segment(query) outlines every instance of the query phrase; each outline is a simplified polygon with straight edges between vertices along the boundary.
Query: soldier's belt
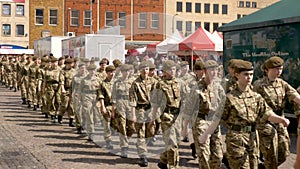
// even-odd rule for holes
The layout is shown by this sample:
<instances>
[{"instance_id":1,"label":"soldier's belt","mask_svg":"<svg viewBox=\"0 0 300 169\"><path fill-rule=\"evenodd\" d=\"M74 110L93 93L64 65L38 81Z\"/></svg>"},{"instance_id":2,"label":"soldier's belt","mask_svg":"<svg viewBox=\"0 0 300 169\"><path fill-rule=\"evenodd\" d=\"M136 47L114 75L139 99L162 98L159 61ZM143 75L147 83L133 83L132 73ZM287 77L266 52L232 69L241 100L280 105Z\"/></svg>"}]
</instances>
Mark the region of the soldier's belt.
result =
<instances>
[{"instance_id":1,"label":"soldier's belt","mask_svg":"<svg viewBox=\"0 0 300 169\"><path fill-rule=\"evenodd\" d=\"M249 125L245 126L237 125L233 125L228 128L234 131L243 132L255 132L256 130L256 129L255 125Z\"/></svg>"},{"instance_id":2,"label":"soldier's belt","mask_svg":"<svg viewBox=\"0 0 300 169\"><path fill-rule=\"evenodd\" d=\"M198 113L197 117L204 120L206 119L206 115L204 114Z\"/></svg>"},{"instance_id":3,"label":"soldier's belt","mask_svg":"<svg viewBox=\"0 0 300 169\"><path fill-rule=\"evenodd\" d=\"M170 107L166 107L164 110L165 113L174 114L179 114L180 110L179 108Z\"/></svg>"},{"instance_id":4,"label":"soldier's belt","mask_svg":"<svg viewBox=\"0 0 300 169\"><path fill-rule=\"evenodd\" d=\"M137 104L136 108L139 109L150 109L151 107L151 105L149 104Z\"/></svg>"}]
</instances>

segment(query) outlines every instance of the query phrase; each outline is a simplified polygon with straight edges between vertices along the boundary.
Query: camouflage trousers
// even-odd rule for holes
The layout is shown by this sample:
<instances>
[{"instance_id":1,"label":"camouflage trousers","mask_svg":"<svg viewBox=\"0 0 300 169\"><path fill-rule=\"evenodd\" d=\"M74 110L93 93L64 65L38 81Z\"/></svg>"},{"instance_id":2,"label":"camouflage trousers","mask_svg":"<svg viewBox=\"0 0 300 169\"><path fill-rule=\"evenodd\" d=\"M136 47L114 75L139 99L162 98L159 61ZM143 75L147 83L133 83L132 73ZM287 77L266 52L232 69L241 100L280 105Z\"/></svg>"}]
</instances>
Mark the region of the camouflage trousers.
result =
<instances>
[{"instance_id":1,"label":"camouflage trousers","mask_svg":"<svg viewBox=\"0 0 300 169\"><path fill-rule=\"evenodd\" d=\"M103 119L102 117L102 122L104 130L104 138L106 142L111 142L112 140L111 135L112 131L111 133L111 126L110 128L112 118L111 120L111 118L112 106L107 106L106 109L107 110L106 114L103 114L102 112Z\"/></svg>"},{"instance_id":2,"label":"camouflage trousers","mask_svg":"<svg viewBox=\"0 0 300 169\"><path fill-rule=\"evenodd\" d=\"M22 98L28 99L27 98L27 94L26 96L27 91L26 90L26 86L24 81L23 79L20 83L21 97Z\"/></svg>"},{"instance_id":3,"label":"camouflage trousers","mask_svg":"<svg viewBox=\"0 0 300 169\"><path fill-rule=\"evenodd\" d=\"M281 124L274 124L275 127L269 124L265 124L263 128L259 130L258 131L259 135L260 149L263 155L265 160L264 162L266 169L275 169L281 164L286 161L287 158L290 154L290 140L288 132L286 127L285 127Z\"/></svg>"},{"instance_id":4,"label":"camouflage trousers","mask_svg":"<svg viewBox=\"0 0 300 169\"><path fill-rule=\"evenodd\" d=\"M33 80L29 82L28 85L28 94L27 101L31 102L34 104L32 105L37 105L37 95L36 84L34 80Z\"/></svg>"},{"instance_id":5,"label":"camouflage trousers","mask_svg":"<svg viewBox=\"0 0 300 169\"><path fill-rule=\"evenodd\" d=\"M220 130L220 126L218 126L214 132L208 140L203 144L199 142L199 140L200 136L204 133L207 128L207 124L208 125L206 120L201 118L197 118L193 125L192 130L194 140L197 154L198 158L199 169L219 169L220 167L223 155L222 146L222 138Z\"/></svg>"},{"instance_id":6,"label":"camouflage trousers","mask_svg":"<svg viewBox=\"0 0 300 169\"><path fill-rule=\"evenodd\" d=\"M74 93L72 94L73 100L73 104L75 119L75 125L77 129L80 128L86 124L82 123L86 120L83 119L81 108L81 101L78 93L74 94Z\"/></svg>"},{"instance_id":7,"label":"camouflage trousers","mask_svg":"<svg viewBox=\"0 0 300 169\"><path fill-rule=\"evenodd\" d=\"M61 96L60 95L59 96L57 92L56 88L57 90L57 85L55 86L49 85L51 86L47 87L46 92L46 100L47 110L49 114L49 115L53 116L56 115L56 111L57 111L59 107L59 103L57 99L57 98Z\"/></svg>"},{"instance_id":8,"label":"camouflage trousers","mask_svg":"<svg viewBox=\"0 0 300 169\"><path fill-rule=\"evenodd\" d=\"M258 169L258 159L259 155L258 140L257 132L241 132L235 131L228 129L227 133L226 134L226 144L227 156L230 167L230 168L235 169Z\"/></svg>"},{"instance_id":9,"label":"camouflage trousers","mask_svg":"<svg viewBox=\"0 0 300 169\"><path fill-rule=\"evenodd\" d=\"M94 111L96 104L95 105L96 99L96 94L82 94L81 99L81 105L82 105L81 109L83 118L85 121L82 123L86 124L83 126L88 134L89 138L91 138L92 140L95 130L94 121L94 117L96 112Z\"/></svg>"},{"instance_id":10,"label":"camouflage trousers","mask_svg":"<svg viewBox=\"0 0 300 169\"><path fill-rule=\"evenodd\" d=\"M65 112L69 113L68 114L69 119L73 118L72 119L76 118L75 117L74 115L73 100L71 95L70 97L70 92L65 93L67 94L62 94L61 97L61 105L59 113L60 116L64 116Z\"/></svg>"},{"instance_id":11,"label":"camouflage trousers","mask_svg":"<svg viewBox=\"0 0 300 169\"><path fill-rule=\"evenodd\" d=\"M178 169L179 167L179 145L181 138L181 128L182 122L181 118L178 118L178 115L164 112L161 116L161 127L163 135L163 140L165 144L165 148L164 152L160 155L160 162L164 163L169 165L168 169Z\"/></svg>"},{"instance_id":12,"label":"camouflage trousers","mask_svg":"<svg viewBox=\"0 0 300 169\"><path fill-rule=\"evenodd\" d=\"M138 154L141 158L142 157L146 156L147 150L147 141L149 141L148 137L149 138L152 138L155 134L155 125L151 125L153 126L149 127L149 121L150 117L148 117L150 109L149 108L147 112L146 110L141 108L142 109L136 109L136 117L137 121L135 124L135 126L137 134L137 141L136 145Z\"/></svg>"}]
</instances>

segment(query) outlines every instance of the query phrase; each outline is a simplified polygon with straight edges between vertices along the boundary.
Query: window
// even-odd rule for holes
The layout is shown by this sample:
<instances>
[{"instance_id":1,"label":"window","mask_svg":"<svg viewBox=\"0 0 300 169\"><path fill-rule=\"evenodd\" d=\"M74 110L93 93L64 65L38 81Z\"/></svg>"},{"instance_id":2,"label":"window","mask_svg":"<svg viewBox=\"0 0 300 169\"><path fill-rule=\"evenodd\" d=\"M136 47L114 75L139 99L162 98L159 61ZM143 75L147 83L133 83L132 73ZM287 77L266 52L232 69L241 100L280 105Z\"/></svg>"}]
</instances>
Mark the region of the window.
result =
<instances>
[{"instance_id":1,"label":"window","mask_svg":"<svg viewBox=\"0 0 300 169\"><path fill-rule=\"evenodd\" d=\"M219 24L217 23L213 23L213 31L217 30L217 29L219 26Z\"/></svg>"},{"instance_id":2,"label":"window","mask_svg":"<svg viewBox=\"0 0 300 169\"><path fill-rule=\"evenodd\" d=\"M182 31L182 21L176 21L176 28L178 31Z\"/></svg>"},{"instance_id":3,"label":"window","mask_svg":"<svg viewBox=\"0 0 300 169\"><path fill-rule=\"evenodd\" d=\"M50 12L49 21L50 25L57 25L57 23L58 11L55 9L50 9L49 14Z\"/></svg>"},{"instance_id":4,"label":"window","mask_svg":"<svg viewBox=\"0 0 300 169\"><path fill-rule=\"evenodd\" d=\"M201 13L201 3L195 3L195 12L197 13Z\"/></svg>"},{"instance_id":5,"label":"window","mask_svg":"<svg viewBox=\"0 0 300 169\"><path fill-rule=\"evenodd\" d=\"M219 4L213 4L213 13L215 14L219 14Z\"/></svg>"},{"instance_id":6,"label":"window","mask_svg":"<svg viewBox=\"0 0 300 169\"><path fill-rule=\"evenodd\" d=\"M201 22L195 22L195 30L197 30L200 26L201 28Z\"/></svg>"},{"instance_id":7,"label":"window","mask_svg":"<svg viewBox=\"0 0 300 169\"><path fill-rule=\"evenodd\" d=\"M210 4L204 4L204 13L210 13Z\"/></svg>"},{"instance_id":8,"label":"window","mask_svg":"<svg viewBox=\"0 0 300 169\"><path fill-rule=\"evenodd\" d=\"M244 6L244 1L239 1L238 7L239 7L243 8Z\"/></svg>"},{"instance_id":9,"label":"window","mask_svg":"<svg viewBox=\"0 0 300 169\"><path fill-rule=\"evenodd\" d=\"M204 22L204 29L207 29L205 30L210 31L210 23L208 22Z\"/></svg>"},{"instance_id":10,"label":"window","mask_svg":"<svg viewBox=\"0 0 300 169\"><path fill-rule=\"evenodd\" d=\"M2 34L5 36L10 36L11 34L11 25L9 24L3 24L2 27Z\"/></svg>"},{"instance_id":11,"label":"window","mask_svg":"<svg viewBox=\"0 0 300 169\"><path fill-rule=\"evenodd\" d=\"M85 10L84 13L84 24L83 22L84 26L91 26L91 11L89 10Z\"/></svg>"},{"instance_id":12,"label":"window","mask_svg":"<svg viewBox=\"0 0 300 169\"><path fill-rule=\"evenodd\" d=\"M79 10L72 10L71 12L71 16L70 19L71 17L71 21L70 25L73 26L79 26Z\"/></svg>"},{"instance_id":13,"label":"window","mask_svg":"<svg viewBox=\"0 0 300 169\"><path fill-rule=\"evenodd\" d=\"M106 11L105 18L105 25L106 27L110 27L114 26L113 19L114 19L113 14L113 12L111 11Z\"/></svg>"},{"instance_id":14,"label":"window","mask_svg":"<svg viewBox=\"0 0 300 169\"><path fill-rule=\"evenodd\" d=\"M35 23L38 25L43 25L44 23L44 9L36 9L35 14L36 19Z\"/></svg>"},{"instance_id":15,"label":"window","mask_svg":"<svg viewBox=\"0 0 300 169\"><path fill-rule=\"evenodd\" d=\"M176 5L176 11L178 12L182 12L182 2L177 2Z\"/></svg>"},{"instance_id":16,"label":"window","mask_svg":"<svg viewBox=\"0 0 300 169\"><path fill-rule=\"evenodd\" d=\"M240 19L241 18L241 14L237 14L237 19Z\"/></svg>"},{"instance_id":17,"label":"window","mask_svg":"<svg viewBox=\"0 0 300 169\"><path fill-rule=\"evenodd\" d=\"M252 2L252 8L257 8L257 3L256 2Z\"/></svg>"},{"instance_id":18,"label":"window","mask_svg":"<svg viewBox=\"0 0 300 169\"><path fill-rule=\"evenodd\" d=\"M186 21L186 36L190 35L192 32L192 21Z\"/></svg>"},{"instance_id":19,"label":"window","mask_svg":"<svg viewBox=\"0 0 300 169\"><path fill-rule=\"evenodd\" d=\"M19 16L24 16L24 5L16 5L16 15Z\"/></svg>"},{"instance_id":20,"label":"window","mask_svg":"<svg viewBox=\"0 0 300 169\"><path fill-rule=\"evenodd\" d=\"M228 14L228 5L222 5L222 14Z\"/></svg>"},{"instance_id":21,"label":"window","mask_svg":"<svg viewBox=\"0 0 300 169\"><path fill-rule=\"evenodd\" d=\"M126 12L119 12L118 15L118 20L120 27L125 28L126 26Z\"/></svg>"},{"instance_id":22,"label":"window","mask_svg":"<svg viewBox=\"0 0 300 169\"><path fill-rule=\"evenodd\" d=\"M138 16L138 21L139 25L138 23L138 28L146 28L147 26L147 14L145 13L139 13Z\"/></svg>"},{"instance_id":23,"label":"window","mask_svg":"<svg viewBox=\"0 0 300 169\"><path fill-rule=\"evenodd\" d=\"M246 1L246 7L249 8L250 8L251 3L248 1Z\"/></svg>"},{"instance_id":24,"label":"window","mask_svg":"<svg viewBox=\"0 0 300 169\"><path fill-rule=\"evenodd\" d=\"M2 14L5 15L11 15L11 5L9 4L3 4L2 9Z\"/></svg>"},{"instance_id":25,"label":"window","mask_svg":"<svg viewBox=\"0 0 300 169\"><path fill-rule=\"evenodd\" d=\"M190 2L186 2L186 12L192 12L192 3Z\"/></svg>"},{"instance_id":26,"label":"window","mask_svg":"<svg viewBox=\"0 0 300 169\"><path fill-rule=\"evenodd\" d=\"M18 24L20 25L16 25L16 35L19 36L24 36L24 25Z\"/></svg>"},{"instance_id":27,"label":"window","mask_svg":"<svg viewBox=\"0 0 300 169\"><path fill-rule=\"evenodd\" d=\"M157 13L152 13L151 16L151 28L154 29L158 29L159 27L159 14Z\"/></svg>"}]
</instances>

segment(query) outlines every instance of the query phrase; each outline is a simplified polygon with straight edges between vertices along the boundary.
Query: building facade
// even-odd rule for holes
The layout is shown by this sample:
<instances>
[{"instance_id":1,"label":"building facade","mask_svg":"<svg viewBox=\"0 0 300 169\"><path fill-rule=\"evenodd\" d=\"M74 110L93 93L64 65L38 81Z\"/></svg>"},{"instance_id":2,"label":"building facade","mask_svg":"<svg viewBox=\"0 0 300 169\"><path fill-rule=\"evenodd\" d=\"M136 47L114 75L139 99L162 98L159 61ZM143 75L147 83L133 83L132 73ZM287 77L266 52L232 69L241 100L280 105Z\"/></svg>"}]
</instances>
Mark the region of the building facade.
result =
<instances>
[{"instance_id":1,"label":"building facade","mask_svg":"<svg viewBox=\"0 0 300 169\"><path fill-rule=\"evenodd\" d=\"M18 46L20 48L28 48L29 46L29 13L29 1L27 0L17 0L7 1L1 0L0 3L0 11L1 15L0 19L1 27L0 42L1 48L6 48L14 46Z\"/></svg>"},{"instance_id":2,"label":"building facade","mask_svg":"<svg viewBox=\"0 0 300 169\"><path fill-rule=\"evenodd\" d=\"M60 0L30 0L29 3L30 7L29 14L30 15L29 20L29 28L30 26L29 35L29 47L32 48L34 47L34 41L41 38L51 36L63 36L64 34L64 21L65 17L64 8L64 1Z\"/></svg>"},{"instance_id":3,"label":"building facade","mask_svg":"<svg viewBox=\"0 0 300 169\"><path fill-rule=\"evenodd\" d=\"M246 15L250 14L258 10L266 7L278 1L279 0L240 0L236 1L228 0L205 0L201 1L197 0L166 0L166 9L167 19L167 23L172 23L166 25L166 35L171 34L176 28L180 31L186 36L194 32L200 26L211 32L217 29L218 27L237 19L241 18Z\"/></svg>"}]
</instances>

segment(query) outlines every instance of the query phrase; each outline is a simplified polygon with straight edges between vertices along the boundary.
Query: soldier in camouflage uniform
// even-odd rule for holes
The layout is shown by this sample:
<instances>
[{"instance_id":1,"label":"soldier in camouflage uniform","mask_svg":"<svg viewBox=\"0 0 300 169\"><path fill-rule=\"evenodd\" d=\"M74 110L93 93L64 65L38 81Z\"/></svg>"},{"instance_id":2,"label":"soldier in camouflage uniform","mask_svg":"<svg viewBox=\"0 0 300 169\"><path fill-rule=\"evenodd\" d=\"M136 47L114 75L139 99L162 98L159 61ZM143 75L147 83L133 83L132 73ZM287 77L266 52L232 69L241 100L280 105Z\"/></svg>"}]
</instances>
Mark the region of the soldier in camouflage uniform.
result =
<instances>
[{"instance_id":1,"label":"soldier in camouflage uniform","mask_svg":"<svg viewBox=\"0 0 300 169\"><path fill-rule=\"evenodd\" d=\"M26 55L24 53L21 57L21 58L18 64L17 65L17 71L18 79L17 77L18 83L18 87L20 88L21 92L21 94L22 104L26 104L26 89L24 81L23 70L24 67L27 61L26 59Z\"/></svg>"},{"instance_id":2,"label":"soldier in camouflage uniform","mask_svg":"<svg viewBox=\"0 0 300 169\"><path fill-rule=\"evenodd\" d=\"M173 60L169 60L164 62L162 67L163 73L163 78L156 84L155 89L157 94L153 95L153 102L152 104L153 108L152 113L154 118L156 117L163 98L165 98L166 105L160 117L161 121L161 127L163 134L163 140L165 143L165 148L164 152L160 155L160 161L157 166L162 169L170 169L179 168L179 143L181 139L181 118L177 118L179 114L180 110L182 95L187 91L184 91L184 84L179 82L176 78L176 65ZM151 122L154 123L154 120Z\"/></svg>"},{"instance_id":3,"label":"soldier in camouflage uniform","mask_svg":"<svg viewBox=\"0 0 300 169\"><path fill-rule=\"evenodd\" d=\"M45 82L43 86L43 91L46 95L46 101L48 114L50 115L52 124L53 123L55 123L56 110L57 111L59 107L60 94L58 93L59 89L59 79L60 69L58 66L58 59L54 57L52 57L51 60L51 67L45 71Z\"/></svg>"},{"instance_id":4,"label":"soldier in camouflage uniform","mask_svg":"<svg viewBox=\"0 0 300 169\"><path fill-rule=\"evenodd\" d=\"M29 87L28 88L28 96L27 100L29 105L30 105L31 108L31 102L34 108L33 109L35 112L37 109L38 100L37 97L37 80L38 82L37 72L40 65L40 58L38 56L34 56L33 55L32 60L34 63L29 67L28 74L28 83Z\"/></svg>"},{"instance_id":5,"label":"soldier in camouflage uniform","mask_svg":"<svg viewBox=\"0 0 300 169\"><path fill-rule=\"evenodd\" d=\"M75 125L73 123L75 117L74 112L73 106L72 89L72 81L73 77L75 74L76 70L74 69L73 68L73 59L68 58L68 59L65 60L65 65L61 71L59 77L59 82L61 89L61 94L62 92L61 99L61 105L58 116L58 123L62 124L62 119L66 111L67 113L68 111L69 122L69 126L71 127L75 127Z\"/></svg>"},{"instance_id":6,"label":"soldier in camouflage uniform","mask_svg":"<svg viewBox=\"0 0 300 169\"><path fill-rule=\"evenodd\" d=\"M14 90L14 92L16 92L18 88L18 82L17 78L18 80L17 75L17 65L19 61L19 57L17 55L14 59L14 60L12 64L13 75L11 76L13 76L12 81L12 86Z\"/></svg>"},{"instance_id":7,"label":"soldier in camouflage uniform","mask_svg":"<svg viewBox=\"0 0 300 169\"><path fill-rule=\"evenodd\" d=\"M73 98L73 103L75 118L75 124L77 131L78 135L82 133L83 126L86 125L82 122L86 121L83 118L81 108L80 92L81 92L80 84L82 80L86 75L87 74L86 69L86 67L84 63L82 63L78 65L78 71L74 76L72 80L72 85L73 92L72 90Z\"/></svg>"},{"instance_id":8,"label":"soldier in camouflage uniform","mask_svg":"<svg viewBox=\"0 0 300 169\"><path fill-rule=\"evenodd\" d=\"M286 82L279 78L281 74L283 69L283 65L284 61L280 57L274 56L265 61L263 68L266 74L266 76L261 79L258 79L254 84L254 91L258 92L265 99L267 103L277 115L284 117L284 112L285 98L287 98L291 101L294 101L299 104L300 102L300 97L296 90ZM284 162L290 154L290 141L288 132L286 127L280 124L275 124L268 122L265 124L261 124L258 128L260 145L260 149L265 159L264 164L267 169L274 169Z\"/></svg>"},{"instance_id":9,"label":"soldier in camouflage uniform","mask_svg":"<svg viewBox=\"0 0 300 169\"><path fill-rule=\"evenodd\" d=\"M285 126L289 125L289 120L275 114L262 97L251 89L251 84L253 77L253 67L251 62L240 60L235 68L235 74L238 80L237 87L228 93L226 99L223 114L220 113L213 117L213 122L202 136L201 135L200 142L205 142L210 132L211 134L219 123L219 117L221 122L225 124L227 128L226 137L226 143L227 157L231 168L235 169L240 168L247 169L245 168L258 169L258 159L259 153L257 132L256 128L259 123L264 123L268 120L277 123L281 123Z\"/></svg>"},{"instance_id":10,"label":"soldier in camouflage uniform","mask_svg":"<svg viewBox=\"0 0 300 169\"><path fill-rule=\"evenodd\" d=\"M29 69L32 64L33 64L32 60L32 56L27 56L27 61L23 68L22 73L23 79L24 77L23 81L25 85L26 91L26 96L28 108L30 108L31 107L29 98L28 99L29 87Z\"/></svg>"},{"instance_id":11,"label":"soldier in camouflage uniform","mask_svg":"<svg viewBox=\"0 0 300 169\"><path fill-rule=\"evenodd\" d=\"M103 122L104 132L104 138L106 142L106 148L111 149L113 149L112 141L111 136L111 128L110 130L111 122L111 114L112 110L111 99L112 84L113 86L112 80L114 75L115 67L111 65L105 68L106 77L101 83L98 92L98 96L100 104L101 112L103 117L102 124Z\"/></svg>"},{"instance_id":12,"label":"soldier in camouflage uniform","mask_svg":"<svg viewBox=\"0 0 300 169\"><path fill-rule=\"evenodd\" d=\"M148 166L148 161L146 156L147 150L147 141L153 137L155 133L155 125L149 127L149 121L151 117L149 117L150 113L151 104L150 103L150 93L154 88L157 81L153 78L148 76L149 70L149 65L147 61L143 61L139 66L139 70L140 74L133 82L129 92L130 99L130 103L132 106L132 110L133 118L136 123L135 123L137 134L137 141L136 145L138 154L140 158L140 166L144 167Z\"/></svg>"},{"instance_id":13,"label":"soldier in camouflage uniform","mask_svg":"<svg viewBox=\"0 0 300 169\"><path fill-rule=\"evenodd\" d=\"M219 125L212 134L210 138L204 143L199 142L199 137L204 133L207 128L207 126L210 122L212 117L217 111L223 108L222 100L224 103L225 97L225 93L218 78L218 62L211 60L205 61L204 67L205 77L200 80L197 85L192 88L191 93L189 99L192 100L185 104L187 105L186 109L187 113L193 113L195 110L188 110L191 108L196 107L197 111L196 116L192 115L192 119L196 119L193 123L192 131L199 163L199 168L206 169L219 169L220 167L223 154L222 149L222 141L220 129ZM194 103L198 106L189 106L189 103L195 101L200 103Z\"/></svg>"},{"instance_id":14,"label":"soldier in camouflage uniform","mask_svg":"<svg viewBox=\"0 0 300 169\"><path fill-rule=\"evenodd\" d=\"M118 126L120 142L121 152L121 157L123 158L127 158L128 154L128 138L126 137L131 137L135 130L134 124L132 120L133 120L133 116L131 111L131 107L129 103L129 90L131 86L132 82L130 78L130 73L133 68L132 66L127 64L123 64L120 69L121 71L122 77L117 78L114 83L113 85L112 92L112 118L117 118L118 120Z\"/></svg>"},{"instance_id":15,"label":"soldier in camouflage uniform","mask_svg":"<svg viewBox=\"0 0 300 169\"><path fill-rule=\"evenodd\" d=\"M225 88L225 92L227 93L235 88L237 84L237 80L235 76L234 75L234 69L236 61L240 60L238 59L231 59L228 64L228 68L229 72L225 77L223 80L223 85Z\"/></svg>"},{"instance_id":16,"label":"soldier in camouflage uniform","mask_svg":"<svg viewBox=\"0 0 300 169\"><path fill-rule=\"evenodd\" d=\"M13 80L13 68L12 70L13 58L11 57L9 57L9 61L8 61L6 65L5 63L5 72L7 80L7 87L11 88L9 89L12 90Z\"/></svg>"},{"instance_id":17,"label":"soldier in camouflage uniform","mask_svg":"<svg viewBox=\"0 0 300 169\"><path fill-rule=\"evenodd\" d=\"M99 66L100 66L97 70L96 76L99 78L100 78L101 81L105 79L106 77L105 69L108 64L109 66L109 63L108 59L104 58L99 62Z\"/></svg>"},{"instance_id":18,"label":"soldier in camouflage uniform","mask_svg":"<svg viewBox=\"0 0 300 169\"><path fill-rule=\"evenodd\" d=\"M81 81L80 87L81 89L80 93L81 99L80 99L82 107L81 108L83 118L85 121L85 126L82 126L86 129L88 136L88 141L92 141L94 136L95 129L94 128L94 117L96 112L93 111L97 103L97 91L99 88L100 84L99 79L95 76L95 72L96 66L97 65L91 64L87 67L88 73Z\"/></svg>"},{"instance_id":19,"label":"soldier in camouflage uniform","mask_svg":"<svg viewBox=\"0 0 300 169\"><path fill-rule=\"evenodd\" d=\"M41 60L41 64L37 71L37 89L38 101L38 105L41 105L41 110L42 114L44 114L47 119L48 117L48 112L47 108L46 95L45 91L42 90L43 86L45 82L45 73L48 68L49 70L49 64L50 60L48 58L44 57L42 57Z\"/></svg>"}]
</instances>

